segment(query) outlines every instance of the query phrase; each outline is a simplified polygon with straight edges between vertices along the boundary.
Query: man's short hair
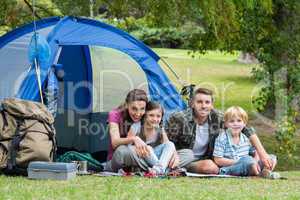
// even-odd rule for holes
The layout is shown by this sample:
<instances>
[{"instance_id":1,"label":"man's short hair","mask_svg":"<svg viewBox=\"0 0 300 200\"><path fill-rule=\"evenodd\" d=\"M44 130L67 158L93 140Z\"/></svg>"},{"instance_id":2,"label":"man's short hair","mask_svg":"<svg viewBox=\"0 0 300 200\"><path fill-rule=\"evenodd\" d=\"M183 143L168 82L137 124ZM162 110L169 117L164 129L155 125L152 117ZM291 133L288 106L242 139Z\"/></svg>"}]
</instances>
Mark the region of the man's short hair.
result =
<instances>
[{"instance_id":1,"label":"man's short hair","mask_svg":"<svg viewBox=\"0 0 300 200\"><path fill-rule=\"evenodd\" d=\"M197 94L204 94L210 96L211 96L212 100L213 101L214 101L213 92L212 90L205 88L199 88L195 90L193 95L193 99Z\"/></svg>"}]
</instances>

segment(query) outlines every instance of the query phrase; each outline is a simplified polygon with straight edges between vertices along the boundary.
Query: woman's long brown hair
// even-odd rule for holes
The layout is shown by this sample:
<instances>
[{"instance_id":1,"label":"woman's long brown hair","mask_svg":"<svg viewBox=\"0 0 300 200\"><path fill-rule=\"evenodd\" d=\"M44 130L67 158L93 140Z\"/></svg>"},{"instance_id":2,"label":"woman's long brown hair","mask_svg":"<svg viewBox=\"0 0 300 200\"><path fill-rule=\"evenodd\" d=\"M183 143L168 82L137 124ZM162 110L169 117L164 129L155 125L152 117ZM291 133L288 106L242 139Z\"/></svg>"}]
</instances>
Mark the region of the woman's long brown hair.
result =
<instances>
[{"instance_id":1,"label":"woman's long brown hair","mask_svg":"<svg viewBox=\"0 0 300 200\"><path fill-rule=\"evenodd\" d=\"M134 89L130 91L129 91L127 95L124 103L117 108L120 109L122 113L123 120L124 120L122 129L123 128L122 132L125 134L127 134L130 128L133 123L133 121L130 116L128 110L126 106L127 105L135 101L145 101L145 103L148 103L148 99L147 94L144 90L140 89Z\"/></svg>"}]
</instances>

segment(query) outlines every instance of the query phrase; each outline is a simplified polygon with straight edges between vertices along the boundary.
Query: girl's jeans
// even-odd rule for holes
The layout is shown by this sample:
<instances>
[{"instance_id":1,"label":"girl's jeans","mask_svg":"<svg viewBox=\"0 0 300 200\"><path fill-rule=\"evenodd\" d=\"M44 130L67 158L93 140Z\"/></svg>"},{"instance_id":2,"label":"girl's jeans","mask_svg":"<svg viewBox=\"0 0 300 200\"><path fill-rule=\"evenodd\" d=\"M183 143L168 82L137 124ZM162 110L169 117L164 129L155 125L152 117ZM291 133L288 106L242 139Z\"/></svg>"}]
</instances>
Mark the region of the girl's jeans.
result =
<instances>
[{"instance_id":1,"label":"girl's jeans","mask_svg":"<svg viewBox=\"0 0 300 200\"><path fill-rule=\"evenodd\" d=\"M176 150L174 145L172 142L168 141L168 142L161 144L153 148L151 148L150 155L144 159L148 164L151 167L159 165L165 172L166 167L167 168L170 161L175 151Z\"/></svg>"}]
</instances>

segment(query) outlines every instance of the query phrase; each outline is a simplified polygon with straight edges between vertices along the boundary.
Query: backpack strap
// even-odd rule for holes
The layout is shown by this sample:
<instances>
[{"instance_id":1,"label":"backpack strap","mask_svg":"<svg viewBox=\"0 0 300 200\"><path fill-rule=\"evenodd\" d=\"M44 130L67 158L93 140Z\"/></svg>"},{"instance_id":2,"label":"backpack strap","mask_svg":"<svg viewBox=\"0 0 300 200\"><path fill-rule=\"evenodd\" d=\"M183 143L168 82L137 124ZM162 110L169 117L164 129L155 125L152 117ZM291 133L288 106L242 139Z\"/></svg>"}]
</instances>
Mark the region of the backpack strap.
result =
<instances>
[{"instance_id":1,"label":"backpack strap","mask_svg":"<svg viewBox=\"0 0 300 200\"><path fill-rule=\"evenodd\" d=\"M52 123L50 126L50 123L49 125L51 129L52 134L49 134L49 138L52 142L53 146L52 144L52 149L50 153L51 155L52 153L53 161L56 161L57 154L56 153L57 147L56 140L55 129Z\"/></svg>"},{"instance_id":2,"label":"backpack strap","mask_svg":"<svg viewBox=\"0 0 300 200\"><path fill-rule=\"evenodd\" d=\"M20 134L20 129L21 121L17 120L16 119L17 125L14 137L12 139L9 149L10 150L10 154L7 165L7 168L9 171L14 169L16 166L16 160L17 152L19 148L19 145L22 139L23 139L21 135Z\"/></svg>"},{"instance_id":3,"label":"backpack strap","mask_svg":"<svg viewBox=\"0 0 300 200\"><path fill-rule=\"evenodd\" d=\"M0 111L2 116L3 122L2 132L3 130L4 132L5 127L9 125L8 124L7 118L4 112L2 110Z\"/></svg>"},{"instance_id":4,"label":"backpack strap","mask_svg":"<svg viewBox=\"0 0 300 200\"><path fill-rule=\"evenodd\" d=\"M14 137L12 139L11 143L9 147L10 153L7 163L7 167L0 173L4 173L6 175L21 175L26 176L27 174L27 170L23 168L17 167L16 163L16 159L18 148L19 150L19 145L24 136L20 134L20 131L21 121L16 119L17 125Z\"/></svg>"}]
</instances>

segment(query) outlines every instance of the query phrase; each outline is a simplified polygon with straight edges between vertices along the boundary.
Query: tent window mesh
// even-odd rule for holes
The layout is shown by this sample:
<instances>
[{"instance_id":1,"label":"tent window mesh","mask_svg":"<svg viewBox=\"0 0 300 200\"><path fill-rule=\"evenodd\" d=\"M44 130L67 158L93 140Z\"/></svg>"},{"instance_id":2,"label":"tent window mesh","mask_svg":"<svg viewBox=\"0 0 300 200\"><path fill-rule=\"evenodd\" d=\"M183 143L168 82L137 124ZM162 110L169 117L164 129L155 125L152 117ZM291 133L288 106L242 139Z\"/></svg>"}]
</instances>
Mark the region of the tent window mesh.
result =
<instances>
[{"instance_id":1,"label":"tent window mesh","mask_svg":"<svg viewBox=\"0 0 300 200\"><path fill-rule=\"evenodd\" d=\"M148 93L148 86L146 77L144 72L137 62L136 62L130 57L126 54L120 51L113 49L104 47L92 46L90 48L91 59L93 70L93 112L107 112L123 103L127 93L131 90L135 88L143 89Z\"/></svg>"}]
</instances>

